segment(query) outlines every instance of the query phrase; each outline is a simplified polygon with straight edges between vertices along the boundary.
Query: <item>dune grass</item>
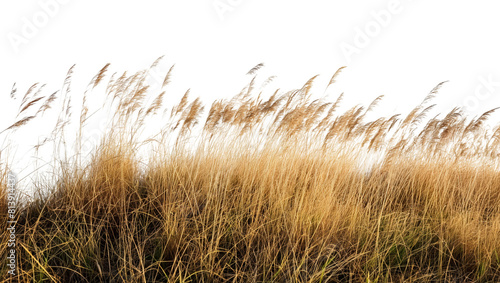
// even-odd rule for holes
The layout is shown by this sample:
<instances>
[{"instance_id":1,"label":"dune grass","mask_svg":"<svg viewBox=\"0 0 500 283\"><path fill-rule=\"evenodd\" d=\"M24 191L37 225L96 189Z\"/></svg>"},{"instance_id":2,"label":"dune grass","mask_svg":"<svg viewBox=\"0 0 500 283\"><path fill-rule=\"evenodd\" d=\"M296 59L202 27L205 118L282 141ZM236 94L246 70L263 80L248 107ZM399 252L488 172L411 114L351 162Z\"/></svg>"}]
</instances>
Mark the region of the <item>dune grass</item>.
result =
<instances>
[{"instance_id":1,"label":"dune grass","mask_svg":"<svg viewBox=\"0 0 500 283\"><path fill-rule=\"evenodd\" d=\"M17 269L15 276L8 275L8 266L1 264L0 277L7 282L354 282L500 282L500 175L498 169L500 127L487 127L485 123L492 110L477 118L468 119L457 108L442 116L426 118L439 85L410 113L367 121L366 116L380 100L381 96L367 106L356 106L338 114L342 95L336 100L314 99L311 90L315 78L309 79L302 88L285 92L278 90L264 100L254 79L233 99L216 101L205 111L199 99L190 100L188 91L174 107L167 107L165 100L171 72L167 74L160 90L152 91L146 84L147 70L130 75L111 76L105 88L107 106L113 110L110 126L87 160L81 157L56 160L56 180L38 184L37 190L48 192L20 207L17 213L16 238ZM65 122L72 112L68 85L72 74L71 69L59 96L42 97L35 84L22 99L21 116L5 133L27 125L48 109L56 99L61 99L63 107L50 144L58 150L65 145L59 134L69 130ZM1 243L8 242L6 195L8 166L3 162L1 192L4 200L0 213ZM151 119L165 120L164 127L145 139L139 138ZM80 138L89 112L86 95L83 99L76 136ZM107 65L92 80L89 90L105 84ZM2 244L0 250L5 259L9 248ZM332 87L342 68L332 78L327 87ZM253 76L262 64L249 71Z\"/></svg>"}]
</instances>

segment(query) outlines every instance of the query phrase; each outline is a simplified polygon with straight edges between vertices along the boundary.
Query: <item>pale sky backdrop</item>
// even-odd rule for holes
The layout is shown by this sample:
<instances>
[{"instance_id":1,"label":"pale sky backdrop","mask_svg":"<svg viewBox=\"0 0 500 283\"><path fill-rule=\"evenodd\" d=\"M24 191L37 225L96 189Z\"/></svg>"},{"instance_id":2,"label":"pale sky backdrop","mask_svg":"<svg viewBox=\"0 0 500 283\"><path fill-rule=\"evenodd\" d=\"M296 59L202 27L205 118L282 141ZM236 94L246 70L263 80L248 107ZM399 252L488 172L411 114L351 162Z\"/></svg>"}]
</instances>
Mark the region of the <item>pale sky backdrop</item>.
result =
<instances>
[{"instance_id":1,"label":"pale sky backdrop","mask_svg":"<svg viewBox=\"0 0 500 283\"><path fill-rule=\"evenodd\" d=\"M500 2L494 0L472 1L443 0L439 1L423 0L330 1L260 0L152 1L98 0L26 0L22 1L1 1L0 6L0 131L12 124L17 109L8 98L13 84L17 83L18 95L23 95L33 83L47 84L44 90L45 96L60 89L68 69L76 63L72 89L74 93L83 92L87 83L107 62L111 63L110 72L136 71L149 67L157 57L165 56L159 71L165 73L172 64L176 64L169 96L175 102L190 87L192 97L200 96L206 102L235 95L248 81L247 71L258 63L266 63L261 76L277 75L277 79L268 87L287 90L300 87L311 77L318 74L317 91L321 93L333 73L341 66L347 66L332 90L332 97L345 92L345 105L367 104L377 96L386 95L378 110L384 115L406 112L421 101L437 83L448 80L435 101L442 112L461 105L472 116L500 105ZM30 130L16 133L15 141L20 144L33 145L38 138L35 130L46 125L34 123Z\"/></svg>"}]
</instances>

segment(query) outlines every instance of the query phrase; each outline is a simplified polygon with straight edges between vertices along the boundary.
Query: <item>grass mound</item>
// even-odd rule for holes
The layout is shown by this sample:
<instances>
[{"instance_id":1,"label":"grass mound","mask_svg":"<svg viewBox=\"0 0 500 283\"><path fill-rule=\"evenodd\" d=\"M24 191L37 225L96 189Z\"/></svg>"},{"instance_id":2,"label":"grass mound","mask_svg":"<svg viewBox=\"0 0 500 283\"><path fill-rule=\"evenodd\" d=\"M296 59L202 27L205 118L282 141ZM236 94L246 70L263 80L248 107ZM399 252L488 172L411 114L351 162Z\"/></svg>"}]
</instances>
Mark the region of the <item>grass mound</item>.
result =
<instances>
[{"instance_id":1,"label":"grass mound","mask_svg":"<svg viewBox=\"0 0 500 283\"><path fill-rule=\"evenodd\" d=\"M432 107L429 103L439 90L440 84L409 114L367 121L366 116L380 100L380 96L367 107L357 106L337 114L342 95L334 102L311 98L312 77L302 88L285 92L275 91L266 100L253 93L257 90L255 78L233 99L214 101L205 117L200 99L190 100L188 91L173 108L163 107L171 72L167 74L159 92L149 101L151 90L146 83L147 70L132 75L112 76L105 88L106 104L113 113L109 126L87 160L78 154L89 111L88 101L91 90L103 85L108 64L94 78L83 97L76 140L76 153L70 158L56 157L55 180L37 184L38 190L48 192L20 207L16 213L16 274L8 274L9 266L1 265L3 281L58 282L433 282L439 281L486 282L500 281L500 175L498 169L500 127L488 128L485 123L492 110L475 119L466 119L457 107L443 117L425 118ZM58 97L41 97L36 85L28 90L21 103L22 113L35 112L11 124L5 134L37 119ZM62 109L51 140L57 153L65 143L61 138L72 110L69 93L72 69L61 92ZM0 209L1 243L9 241L7 203L9 166L4 165L1 189L4 206ZM139 138L151 120L162 121L163 128L144 139ZM5 259L11 248L2 244L0 250ZM333 77L328 87L334 83L341 69Z\"/></svg>"}]
</instances>

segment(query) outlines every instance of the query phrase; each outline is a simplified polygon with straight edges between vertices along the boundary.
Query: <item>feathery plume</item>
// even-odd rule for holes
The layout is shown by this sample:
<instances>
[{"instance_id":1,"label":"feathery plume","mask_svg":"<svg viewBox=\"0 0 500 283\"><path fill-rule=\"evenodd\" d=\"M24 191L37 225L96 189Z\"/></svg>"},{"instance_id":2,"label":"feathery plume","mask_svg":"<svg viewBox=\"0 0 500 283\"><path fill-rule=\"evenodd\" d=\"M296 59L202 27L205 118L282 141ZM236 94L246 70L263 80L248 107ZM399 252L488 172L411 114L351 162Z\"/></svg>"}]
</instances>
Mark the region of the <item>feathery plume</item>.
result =
<instances>
[{"instance_id":1,"label":"feathery plume","mask_svg":"<svg viewBox=\"0 0 500 283\"><path fill-rule=\"evenodd\" d=\"M1 132L0 133L2 133L8 130L16 129L26 124L31 120L35 118L35 116L28 116L16 122Z\"/></svg>"},{"instance_id":2,"label":"feathery plume","mask_svg":"<svg viewBox=\"0 0 500 283\"><path fill-rule=\"evenodd\" d=\"M343 66L339 68L334 74L331 78L328 84L325 89L325 91L332 85L336 82L336 79L340 74L346 67L347 66Z\"/></svg>"},{"instance_id":3,"label":"feathery plume","mask_svg":"<svg viewBox=\"0 0 500 283\"><path fill-rule=\"evenodd\" d=\"M11 91L10 96L11 99L15 99L15 96L17 92L16 83L14 83Z\"/></svg>"},{"instance_id":4,"label":"feathery plume","mask_svg":"<svg viewBox=\"0 0 500 283\"><path fill-rule=\"evenodd\" d=\"M29 103L24 106L18 114L18 116L23 112L28 109L32 106L36 104L36 103L44 98L45 97L41 97L34 99L29 102Z\"/></svg>"},{"instance_id":5,"label":"feathery plume","mask_svg":"<svg viewBox=\"0 0 500 283\"><path fill-rule=\"evenodd\" d=\"M110 63L107 63L98 73L95 78L93 84L93 88L94 88L101 82L104 77L106 72L108 69L110 65Z\"/></svg>"},{"instance_id":6,"label":"feathery plume","mask_svg":"<svg viewBox=\"0 0 500 283\"><path fill-rule=\"evenodd\" d=\"M43 115L45 111L51 108L51 105L57 98L56 94L59 92L57 91L50 95L49 97L39 109L36 114L37 116L39 112L40 113Z\"/></svg>"},{"instance_id":7,"label":"feathery plume","mask_svg":"<svg viewBox=\"0 0 500 283\"><path fill-rule=\"evenodd\" d=\"M247 72L247 75L253 75L259 70L263 67L264 67L264 63L259 63Z\"/></svg>"},{"instance_id":8,"label":"feathery plume","mask_svg":"<svg viewBox=\"0 0 500 283\"><path fill-rule=\"evenodd\" d=\"M175 66L175 65L176 64L172 65L166 75L162 84L162 88L164 87L170 83L170 79L171 79L172 72Z\"/></svg>"}]
</instances>

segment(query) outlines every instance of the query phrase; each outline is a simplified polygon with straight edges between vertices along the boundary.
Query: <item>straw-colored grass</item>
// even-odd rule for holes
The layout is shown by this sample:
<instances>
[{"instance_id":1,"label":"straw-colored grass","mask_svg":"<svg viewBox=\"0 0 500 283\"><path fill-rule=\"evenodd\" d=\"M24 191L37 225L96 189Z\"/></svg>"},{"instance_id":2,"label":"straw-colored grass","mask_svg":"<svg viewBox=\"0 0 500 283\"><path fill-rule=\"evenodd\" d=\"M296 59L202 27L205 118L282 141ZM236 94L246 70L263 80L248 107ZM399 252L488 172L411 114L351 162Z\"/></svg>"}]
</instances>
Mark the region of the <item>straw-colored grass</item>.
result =
<instances>
[{"instance_id":1,"label":"straw-colored grass","mask_svg":"<svg viewBox=\"0 0 500 283\"><path fill-rule=\"evenodd\" d=\"M190 99L188 90L177 105L170 108L166 100L172 69L156 94L145 83L147 71L111 77L105 90L106 105L114 110L110 126L88 161L83 157L57 161L57 180L38 185L38 190L50 192L24 205L17 213L17 274L11 277L3 264L0 273L4 281L37 282L406 282L500 282L500 175L498 169L500 127L489 129L484 125L491 112L470 120L456 108L443 117L426 118L432 107L429 103L439 90L440 84L408 115L387 117L367 121L366 116L382 98L378 98L366 107L356 106L337 114L342 95L336 101L314 100L311 91L314 79L308 80L302 88L285 92L278 90L265 99L259 94L255 79L233 99L215 101L203 115L204 106L199 99ZM23 97L18 118L3 134L24 126L50 108L56 94L43 97L35 84ZM57 98L63 107L52 136L55 153L65 144L60 134L68 131L67 122L73 112L70 91L72 67ZM106 80L107 64L92 80L83 100L77 137L81 137L89 114L88 96ZM6 229L7 210L4 204L0 212L1 242L6 243L9 235ZM165 121L155 135L141 139L141 133L151 128L150 119ZM6 197L6 175L9 169L3 162L2 197ZM327 88L332 88L341 70L332 77ZM263 65L259 64L248 73L253 76ZM0 250L6 256L8 247L2 243ZM367 156L378 156L379 160L371 162Z\"/></svg>"}]
</instances>

